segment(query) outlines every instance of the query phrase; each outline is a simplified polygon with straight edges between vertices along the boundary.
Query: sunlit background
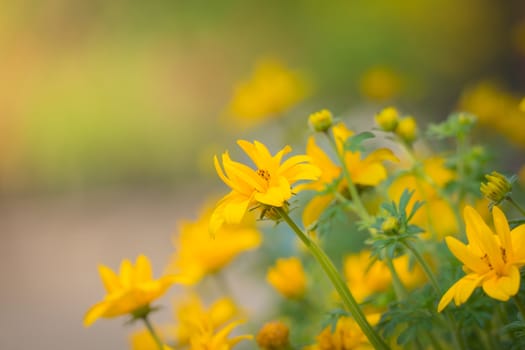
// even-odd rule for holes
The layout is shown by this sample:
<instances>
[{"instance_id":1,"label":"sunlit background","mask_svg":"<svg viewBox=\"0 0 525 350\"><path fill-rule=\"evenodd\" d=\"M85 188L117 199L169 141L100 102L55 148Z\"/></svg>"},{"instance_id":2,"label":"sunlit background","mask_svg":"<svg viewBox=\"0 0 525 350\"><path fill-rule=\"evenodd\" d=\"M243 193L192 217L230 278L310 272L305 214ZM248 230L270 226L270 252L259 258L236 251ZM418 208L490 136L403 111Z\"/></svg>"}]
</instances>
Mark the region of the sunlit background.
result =
<instances>
[{"instance_id":1,"label":"sunlit background","mask_svg":"<svg viewBox=\"0 0 525 350\"><path fill-rule=\"evenodd\" d=\"M489 144L506 146L506 154L496 154L516 172L525 161L525 113L518 109L520 99L525 96L525 5L522 1L476 0L333 1L320 4L316 1L155 1L49 0L45 1L4 1L0 3L0 224L1 280L0 349L126 349L128 330L119 322L100 322L88 329L82 328L82 318L87 308L101 297L102 291L96 267L99 262L115 267L121 259L143 253L150 256L159 274L173 249L170 242L180 219L196 217L195 210L211 195L225 193L213 169L212 155L227 149L234 151L237 138L259 139L277 150L286 142L303 151L308 114L327 107L352 126L371 125L375 113L389 104L428 122L444 119L450 112L461 109L477 114ZM242 293L244 286L231 275L235 290L248 306L261 307L256 293ZM160 317L169 318L169 310Z\"/></svg>"}]
</instances>

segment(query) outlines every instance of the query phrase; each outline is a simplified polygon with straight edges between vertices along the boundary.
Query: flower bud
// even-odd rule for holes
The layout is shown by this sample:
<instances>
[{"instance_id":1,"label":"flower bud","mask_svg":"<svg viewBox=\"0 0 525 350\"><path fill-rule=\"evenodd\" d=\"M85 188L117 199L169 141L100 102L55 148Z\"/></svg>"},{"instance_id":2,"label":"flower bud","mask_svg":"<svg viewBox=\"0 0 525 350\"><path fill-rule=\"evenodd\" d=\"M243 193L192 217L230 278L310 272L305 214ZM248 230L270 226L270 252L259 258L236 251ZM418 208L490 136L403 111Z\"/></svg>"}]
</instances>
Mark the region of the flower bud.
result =
<instances>
[{"instance_id":1,"label":"flower bud","mask_svg":"<svg viewBox=\"0 0 525 350\"><path fill-rule=\"evenodd\" d=\"M401 119L398 123L395 132L404 142L410 144L416 140L417 134L417 125L415 119L410 116Z\"/></svg>"},{"instance_id":2,"label":"flower bud","mask_svg":"<svg viewBox=\"0 0 525 350\"><path fill-rule=\"evenodd\" d=\"M282 322L278 321L274 321L265 324L259 331L256 337L256 341L258 345L261 349L268 350L284 350L289 348L289 327Z\"/></svg>"},{"instance_id":3,"label":"flower bud","mask_svg":"<svg viewBox=\"0 0 525 350\"><path fill-rule=\"evenodd\" d=\"M399 119L399 114L397 110L393 107L386 107L379 113L375 116L375 120L378 126L384 131L393 131L396 129Z\"/></svg>"},{"instance_id":4,"label":"flower bud","mask_svg":"<svg viewBox=\"0 0 525 350\"><path fill-rule=\"evenodd\" d=\"M392 216L390 216L383 222L381 226L381 230L386 234L394 234L398 233L400 226L399 220L396 218Z\"/></svg>"},{"instance_id":5,"label":"flower bud","mask_svg":"<svg viewBox=\"0 0 525 350\"><path fill-rule=\"evenodd\" d=\"M330 111L326 109L317 112L310 115L308 121L311 128L315 131L320 132L324 132L328 130L333 124L333 117Z\"/></svg>"},{"instance_id":6,"label":"flower bud","mask_svg":"<svg viewBox=\"0 0 525 350\"><path fill-rule=\"evenodd\" d=\"M480 189L483 196L496 204L500 203L503 200L508 197L512 189L512 185L508 179L503 175L495 171L490 174L485 175L487 182L481 184Z\"/></svg>"}]
</instances>

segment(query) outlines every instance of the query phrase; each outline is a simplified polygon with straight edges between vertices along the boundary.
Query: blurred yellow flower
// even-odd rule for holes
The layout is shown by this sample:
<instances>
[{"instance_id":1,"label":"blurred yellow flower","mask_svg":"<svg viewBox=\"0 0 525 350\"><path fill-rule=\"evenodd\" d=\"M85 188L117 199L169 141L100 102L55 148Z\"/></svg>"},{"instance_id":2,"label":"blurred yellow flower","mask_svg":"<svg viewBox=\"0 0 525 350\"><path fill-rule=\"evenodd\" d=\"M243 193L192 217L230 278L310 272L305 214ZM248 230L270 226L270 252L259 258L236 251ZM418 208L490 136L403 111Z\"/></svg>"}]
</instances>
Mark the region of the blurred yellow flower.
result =
<instances>
[{"instance_id":1,"label":"blurred yellow flower","mask_svg":"<svg viewBox=\"0 0 525 350\"><path fill-rule=\"evenodd\" d=\"M215 233L213 238L209 233L209 225L212 212L211 208L205 208L198 219L192 222L181 223L178 235L174 236L173 243L176 250L172 257L167 269L169 272L181 274L189 284L196 284L206 275L217 272L226 266L236 257L245 251L257 248L260 244L262 239L260 232L256 229L255 220L252 216L246 216L240 223L222 225Z\"/></svg>"},{"instance_id":2,"label":"blurred yellow flower","mask_svg":"<svg viewBox=\"0 0 525 350\"><path fill-rule=\"evenodd\" d=\"M394 161L398 160L391 150L384 148L373 151L362 159L361 152L344 151L345 165L349 172L353 183L357 185L370 186L375 186L388 177L383 162L387 160ZM320 177L315 181L302 185L300 189L305 189L314 190L320 192L325 191L337 179L341 176L342 170L340 166L335 165L328 155L315 143L315 137L309 137L306 150L307 155L311 157L312 163L318 167L321 171ZM303 223L307 227L317 220L321 214L336 196L332 193L326 194L318 194L308 203L303 212ZM344 123L339 123L333 127L334 137L339 150L343 151L344 142L353 135L353 132L347 129ZM342 192L347 186L346 182L343 179L339 184L337 191Z\"/></svg>"},{"instance_id":3,"label":"blurred yellow flower","mask_svg":"<svg viewBox=\"0 0 525 350\"><path fill-rule=\"evenodd\" d=\"M249 80L238 83L235 88L234 95L229 107L229 113L238 120L241 126L250 126L255 123L268 118L279 117L289 109L301 101L308 95L310 88L305 76L299 72L290 70L281 61L274 59L266 59L258 62L252 76Z\"/></svg>"},{"instance_id":4,"label":"blurred yellow flower","mask_svg":"<svg viewBox=\"0 0 525 350\"><path fill-rule=\"evenodd\" d=\"M387 67L381 66L377 66L371 68L363 74L360 83L360 90L362 95L374 101L383 101L391 99L399 95L402 89L403 82L399 74Z\"/></svg>"},{"instance_id":5,"label":"blurred yellow flower","mask_svg":"<svg viewBox=\"0 0 525 350\"><path fill-rule=\"evenodd\" d=\"M326 327L316 338L317 344L314 345L307 348L309 350L371 350L375 348L369 343L367 338L353 318L347 317L340 317L338 320L334 331L332 332L331 326ZM372 314L367 316L368 321L373 325L377 323L380 318L380 314Z\"/></svg>"},{"instance_id":6,"label":"blurred yellow flower","mask_svg":"<svg viewBox=\"0 0 525 350\"><path fill-rule=\"evenodd\" d=\"M395 133L405 142L409 144L413 143L416 139L417 135L417 124L414 118L410 116L408 116L399 120L395 129Z\"/></svg>"},{"instance_id":7,"label":"blurred yellow flower","mask_svg":"<svg viewBox=\"0 0 525 350\"><path fill-rule=\"evenodd\" d=\"M305 293L307 285L306 275L301 262L299 258L295 257L288 258L283 258L277 259L275 266L269 268L267 274L267 282L273 286L277 291L285 297L293 299L301 298Z\"/></svg>"},{"instance_id":8,"label":"blurred yellow flower","mask_svg":"<svg viewBox=\"0 0 525 350\"><path fill-rule=\"evenodd\" d=\"M506 215L495 205L492 212L496 234L488 227L477 211L469 206L465 206L464 215L468 245L464 244L452 236L445 237L447 245L456 258L463 263L466 275L454 284L442 297L438 306L439 313L453 300L459 306L467 301L476 287L482 286L485 293L492 298L502 301L506 301L517 293L520 285L520 273L519 268L525 264L525 224L510 230Z\"/></svg>"},{"instance_id":9,"label":"blurred yellow flower","mask_svg":"<svg viewBox=\"0 0 525 350\"><path fill-rule=\"evenodd\" d=\"M99 272L107 293L103 301L96 304L89 309L84 318L84 326L89 326L100 317L109 318L133 313L143 308L148 307L150 303L164 294L170 286L176 282L180 282L182 280L173 275L166 275L156 280L152 278L152 268L149 260L145 255L141 255L137 258L135 266L127 259L123 260L120 267L120 273L118 276L110 269L103 265L99 265Z\"/></svg>"},{"instance_id":10,"label":"blurred yellow flower","mask_svg":"<svg viewBox=\"0 0 525 350\"><path fill-rule=\"evenodd\" d=\"M309 116L308 123L313 130L319 132L323 132L328 130L332 126L333 122L333 118L332 114L329 110L323 109L323 110L313 113Z\"/></svg>"},{"instance_id":11,"label":"blurred yellow flower","mask_svg":"<svg viewBox=\"0 0 525 350\"><path fill-rule=\"evenodd\" d=\"M238 343L243 340L253 339L253 336L249 335L241 335L228 338L230 333L242 322L233 322L228 324L221 329L217 331L207 323L204 322L196 325L195 330L190 339L190 346L191 350L230 350Z\"/></svg>"},{"instance_id":12,"label":"blurred yellow flower","mask_svg":"<svg viewBox=\"0 0 525 350\"><path fill-rule=\"evenodd\" d=\"M264 350L290 350L289 337L289 327L284 323L280 321L276 321L272 322L269 322L263 325L263 326L259 331L256 337L256 341L259 347Z\"/></svg>"},{"instance_id":13,"label":"blurred yellow flower","mask_svg":"<svg viewBox=\"0 0 525 350\"><path fill-rule=\"evenodd\" d=\"M375 121L378 126L384 131L394 131L396 128L399 121L399 113L396 108L392 107L387 107L380 111L375 117Z\"/></svg>"},{"instance_id":14,"label":"blurred yellow flower","mask_svg":"<svg viewBox=\"0 0 525 350\"><path fill-rule=\"evenodd\" d=\"M239 310L231 298L220 298L206 308L199 297L192 293L189 297L178 300L175 306L175 318L177 323L158 327L159 334L165 339L170 339L170 341L178 347L188 345L191 337L200 331L198 327L203 322L211 328L216 329L229 322L239 315ZM131 338L132 350L157 350L158 348L148 331L144 329L133 334Z\"/></svg>"},{"instance_id":15,"label":"blurred yellow flower","mask_svg":"<svg viewBox=\"0 0 525 350\"><path fill-rule=\"evenodd\" d=\"M491 132L495 131L506 137L510 141L516 145L523 148L525 147L525 139L523 136L525 133L525 111L520 109L520 104L521 96L517 96L506 89L488 81L483 81L475 85L466 89L462 94L459 103L461 109L474 114L478 117L480 125L489 128Z\"/></svg>"},{"instance_id":16,"label":"blurred yellow flower","mask_svg":"<svg viewBox=\"0 0 525 350\"><path fill-rule=\"evenodd\" d=\"M426 204L416 212L411 222L428 232L432 232L440 237L457 232L458 229L455 215L453 209L442 197L439 193L439 189L444 187L456 176L454 171L448 169L445 165L445 158L438 156L433 156L422 161L423 165L422 169L408 172L403 174L395 179L390 186L388 190L389 197L393 200L399 199L405 189L414 192L407 207L408 212L412 209L413 205L416 201L422 201ZM436 216L435 213L439 213L439 220Z\"/></svg>"},{"instance_id":17,"label":"blurred yellow flower","mask_svg":"<svg viewBox=\"0 0 525 350\"><path fill-rule=\"evenodd\" d=\"M344 262L344 274L350 288L357 302L361 303L372 294L388 290L392 284L392 277L387 265L383 262L378 260L371 264L371 256L369 250L364 250L358 253L346 256ZM426 281L424 273L418 265L410 266L407 254L393 259L393 265L401 281L405 287L410 289L422 284Z\"/></svg>"},{"instance_id":18,"label":"blurred yellow flower","mask_svg":"<svg viewBox=\"0 0 525 350\"><path fill-rule=\"evenodd\" d=\"M231 192L220 200L210 219L210 231L213 235L225 223L239 223L249 208L259 205L273 207L283 207L292 195L292 185L301 180L316 180L320 174L320 170L310 162L310 157L303 155L297 155L289 158L281 164L282 157L291 151L291 147L287 146L280 150L276 155L272 156L264 144L257 141L253 143L239 139L238 144L251 159L258 169L253 169L243 164L230 159L228 152L222 154L222 168L216 156L214 160L216 170L219 176L232 190Z\"/></svg>"}]
</instances>

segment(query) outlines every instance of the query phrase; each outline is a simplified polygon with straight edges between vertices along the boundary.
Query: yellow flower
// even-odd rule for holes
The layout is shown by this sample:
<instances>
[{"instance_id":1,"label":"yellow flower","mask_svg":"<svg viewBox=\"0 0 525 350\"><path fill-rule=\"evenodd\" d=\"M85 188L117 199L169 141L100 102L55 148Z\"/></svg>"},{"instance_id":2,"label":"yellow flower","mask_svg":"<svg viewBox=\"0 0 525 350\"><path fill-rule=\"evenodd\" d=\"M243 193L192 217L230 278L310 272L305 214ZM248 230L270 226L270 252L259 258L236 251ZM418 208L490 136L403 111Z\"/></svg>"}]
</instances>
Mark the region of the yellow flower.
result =
<instances>
[{"instance_id":1,"label":"yellow flower","mask_svg":"<svg viewBox=\"0 0 525 350\"><path fill-rule=\"evenodd\" d=\"M333 117L330 111L324 109L320 111L315 113L314 113L309 116L309 124L310 126L314 131L321 132L327 131L332 125L333 123Z\"/></svg>"},{"instance_id":2,"label":"yellow flower","mask_svg":"<svg viewBox=\"0 0 525 350\"><path fill-rule=\"evenodd\" d=\"M268 350L285 350L290 349L289 342L289 327L281 321L275 321L264 324L262 328L259 331L256 337L256 341L258 345L261 349Z\"/></svg>"},{"instance_id":3,"label":"yellow flower","mask_svg":"<svg viewBox=\"0 0 525 350\"><path fill-rule=\"evenodd\" d=\"M485 177L488 181L485 183L481 183L480 190L483 196L489 200L494 204L498 204L502 201L508 197L512 189L512 185L510 181L503 175L495 171L490 174L486 174Z\"/></svg>"},{"instance_id":4,"label":"yellow flower","mask_svg":"<svg viewBox=\"0 0 525 350\"><path fill-rule=\"evenodd\" d=\"M399 112L393 106L385 108L379 113L375 116L375 120L378 125L382 130L387 131L393 131L396 129L399 119Z\"/></svg>"},{"instance_id":5,"label":"yellow flower","mask_svg":"<svg viewBox=\"0 0 525 350\"><path fill-rule=\"evenodd\" d=\"M216 170L219 176L232 190L229 194L222 198L215 209L210 220L210 233L215 233L225 223L239 223L249 208L258 205L277 207L283 207L292 195L292 185L301 180L316 180L320 174L320 170L310 163L310 157L303 155L297 155L289 158L281 164L282 157L292 150L288 145L272 157L265 145L257 141L251 143L240 139L237 143L256 165L257 169L253 169L243 164L231 160L227 151L222 156L222 168L216 156L214 160Z\"/></svg>"},{"instance_id":6,"label":"yellow flower","mask_svg":"<svg viewBox=\"0 0 525 350\"><path fill-rule=\"evenodd\" d=\"M267 280L279 293L288 298L301 298L304 294L306 290L306 275L301 262L297 257L292 257L285 259L286 258L277 259L276 264L274 267L269 268L267 275Z\"/></svg>"},{"instance_id":7,"label":"yellow flower","mask_svg":"<svg viewBox=\"0 0 525 350\"><path fill-rule=\"evenodd\" d=\"M440 195L438 189L443 188L456 176L454 172L445 166L445 160L443 157L435 156L423 160L423 164L422 173L412 171L404 174L398 177L393 181L388 190L389 197L393 200L398 200L405 189L414 192L407 207L407 211L411 211L413 204L417 201L422 201L426 204L416 212L411 222L429 232L434 232L439 238L458 231L454 211ZM439 213L439 219L436 217L435 213Z\"/></svg>"},{"instance_id":8,"label":"yellow flower","mask_svg":"<svg viewBox=\"0 0 525 350\"><path fill-rule=\"evenodd\" d=\"M250 126L255 123L270 117L278 117L305 98L309 92L309 85L304 77L301 73L293 71L284 66L280 61L273 59L266 59L257 63L253 75L249 80L241 82L236 86L233 98L229 108L229 113L245 126Z\"/></svg>"},{"instance_id":9,"label":"yellow flower","mask_svg":"<svg viewBox=\"0 0 525 350\"><path fill-rule=\"evenodd\" d=\"M411 143L415 141L417 136L417 125L415 119L411 116L400 119L396 127L395 132L403 141L407 143Z\"/></svg>"},{"instance_id":10,"label":"yellow flower","mask_svg":"<svg viewBox=\"0 0 525 350\"><path fill-rule=\"evenodd\" d=\"M216 332L214 328L205 323L198 324L195 328L196 332L190 337L190 348L193 350L230 350L238 343L243 340L251 339L254 337L250 335L244 335L236 336L232 338L228 338L229 334L242 322L233 322L223 327L223 328Z\"/></svg>"},{"instance_id":11,"label":"yellow flower","mask_svg":"<svg viewBox=\"0 0 525 350\"><path fill-rule=\"evenodd\" d=\"M357 185L370 186L374 186L378 184L387 177L387 172L382 163L387 160L397 161L397 159L391 151L387 149L379 149L372 152L364 158L361 157L361 152L344 151L345 165L348 169L353 183ZM321 173L318 180L302 185L300 189L308 189L320 192L324 191L337 179L341 176L342 170L340 166L335 165L328 155L315 143L315 138L311 136L308 140L306 152L311 158L314 165L321 169ZM317 220L321 214L336 196L333 194L329 193L316 195L308 204L303 211L303 223L307 227ZM339 123L333 127L334 137L336 141L339 151L343 151L344 142L353 135L353 132L347 129L343 123ZM339 183L338 192L343 190L348 186L344 180Z\"/></svg>"},{"instance_id":12,"label":"yellow flower","mask_svg":"<svg viewBox=\"0 0 525 350\"><path fill-rule=\"evenodd\" d=\"M350 289L358 303L364 302L366 298L375 293L386 291L392 286L392 277L387 265L383 262L378 260L371 264L370 250L364 250L358 253L346 256L344 262L344 273ZM400 279L405 287L409 288L413 288L421 284L425 281L425 276L422 270L417 266L410 267L409 260L407 254L393 259L393 265Z\"/></svg>"},{"instance_id":13,"label":"yellow flower","mask_svg":"<svg viewBox=\"0 0 525 350\"><path fill-rule=\"evenodd\" d=\"M520 285L520 275L519 268L525 264L525 225L521 225L511 230L504 214L496 205L493 209L493 218L496 234L488 227L476 210L467 205L464 210L464 216L468 245L464 244L455 238L450 236L446 237L446 243L451 251L464 265L464 269L467 274L454 284L442 297L438 306L438 312L442 311L454 298L455 305L460 305L466 302L476 287L482 286L485 293L492 298L502 301L506 301L517 293Z\"/></svg>"},{"instance_id":14,"label":"yellow flower","mask_svg":"<svg viewBox=\"0 0 525 350\"><path fill-rule=\"evenodd\" d=\"M174 244L176 251L172 256L168 268L169 272L178 273L186 279L188 284L196 284L206 275L215 273L224 267L240 254L248 250L257 248L261 242L261 233L256 229L254 217L248 216L241 222L237 224L227 224L220 227L215 233L215 237L211 237L209 233L209 224L211 216L211 209L205 208L199 218L193 222L185 222L181 225L178 236L174 236Z\"/></svg>"},{"instance_id":15,"label":"yellow flower","mask_svg":"<svg viewBox=\"0 0 525 350\"><path fill-rule=\"evenodd\" d=\"M188 298L180 299L175 307L175 318L178 323L165 325L157 328L158 334L164 339L168 339L178 347L187 345L194 334L200 332L199 324L206 323L211 329L216 329L231 321L238 316L239 312L233 300L226 298L222 298L217 300L208 307L204 306L201 300L197 295L191 294ZM146 329L135 333L131 336L132 350L157 350L157 346Z\"/></svg>"},{"instance_id":16,"label":"yellow flower","mask_svg":"<svg viewBox=\"0 0 525 350\"><path fill-rule=\"evenodd\" d=\"M393 98L401 92L402 88L402 79L398 74L388 67L376 66L378 67L373 67L362 76L360 83L360 89L362 94L371 100L382 101Z\"/></svg>"},{"instance_id":17,"label":"yellow flower","mask_svg":"<svg viewBox=\"0 0 525 350\"><path fill-rule=\"evenodd\" d=\"M86 314L84 318L84 326L89 326L100 317L109 318L133 313L145 307L149 307L150 303L164 294L170 286L176 282L181 282L178 278L172 275L166 275L157 280L153 279L151 266L150 262L146 256L141 255L137 258L135 266L127 259L122 262L120 268L120 273L118 276L110 269L103 265L99 265L99 272L107 293L104 300L91 307Z\"/></svg>"},{"instance_id":18,"label":"yellow flower","mask_svg":"<svg viewBox=\"0 0 525 350\"><path fill-rule=\"evenodd\" d=\"M369 343L367 338L353 318L347 317L339 317L336 327L333 333L330 326L326 327L316 338L317 344L309 348L312 350L371 350L375 348ZM379 314L373 314L366 317L372 325L376 324L379 320L380 316Z\"/></svg>"}]
</instances>

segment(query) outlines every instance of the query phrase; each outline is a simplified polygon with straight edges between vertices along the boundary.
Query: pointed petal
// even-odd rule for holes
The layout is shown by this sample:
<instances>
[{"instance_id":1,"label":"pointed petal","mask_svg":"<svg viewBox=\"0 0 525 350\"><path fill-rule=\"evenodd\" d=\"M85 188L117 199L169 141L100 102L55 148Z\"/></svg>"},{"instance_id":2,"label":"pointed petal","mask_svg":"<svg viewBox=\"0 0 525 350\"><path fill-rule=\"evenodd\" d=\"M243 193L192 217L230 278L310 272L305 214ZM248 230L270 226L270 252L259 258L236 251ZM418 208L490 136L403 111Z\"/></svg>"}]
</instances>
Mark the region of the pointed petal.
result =
<instances>
[{"instance_id":1,"label":"pointed petal","mask_svg":"<svg viewBox=\"0 0 525 350\"><path fill-rule=\"evenodd\" d=\"M489 271L489 267L480 257L475 255L469 248L454 237L448 235L445 239L448 247L452 254L466 266L471 270L479 274L485 273Z\"/></svg>"},{"instance_id":2,"label":"pointed petal","mask_svg":"<svg viewBox=\"0 0 525 350\"><path fill-rule=\"evenodd\" d=\"M492 298L503 301L507 301L510 297L517 294L519 288L520 278L519 269L515 266L511 266L508 271L508 275L499 277L494 274L494 277L487 280L483 283L483 289L487 295L488 295Z\"/></svg>"},{"instance_id":3,"label":"pointed petal","mask_svg":"<svg viewBox=\"0 0 525 350\"><path fill-rule=\"evenodd\" d=\"M521 265L525 264L525 225L520 225L512 230L510 233L513 249L513 261Z\"/></svg>"},{"instance_id":4,"label":"pointed petal","mask_svg":"<svg viewBox=\"0 0 525 350\"><path fill-rule=\"evenodd\" d=\"M136 262L134 279L136 284L152 280L153 279L152 270L151 264L149 260L146 256L141 254L142 255L139 255Z\"/></svg>"},{"instance_id":5,"label":"pointed petal","mask_svg":"<svg viewBox=\"0 0 525 350\"><path fill-rule=\"evenodd\" d=\"M464 210L464 215L466 226L466 231L469 238L469 244L476 244L482 252L486 253L490 262L497 271L502 268L504 264L502 258L500 248L493 233L476 210L469 206L466 206Z\"/></svg>"},{"instance_id":6,"label":"pointed petal","mask_svg":"<svg viewBox=\"0 0 525 350\"><path fill-rule=\"evenodd\" d=\"M133 266L130 260L126 259L124 259L121 263L120 268L120 272L119 276L121 285L125 288L129 288L132 284L133 268Z\"/></svg>"},{"instance_id":7,"label":"pointed petal","mask_svg":"<svg viewBox=\"0 0 525 350\"><path fill-rule=\"evenodd\" d=\"M102 301L92 306L88 311L84 317L83 323L84 327L88 327L93 324L96 320L104 315L109 306L108 302Z\"/></svg>"},{"instance_id":8,"label":"pointed petal","mask_svg":"<svg viewBox=\"0 0 525 350\"><path fill-rule=\"evenodd\" d=\"M454 297L456 293L456 288L459 281L458 281L453 285L452 285L442 297L439 302L438 306L437 311L440 312L451 302Z\"/></svg>"},{"instance_id":9,"label":"pointed petal","mask_svg":"<svg viewBox=\"0 0 525 350\"><path fill-rule=\"evenodd\" d=\"M99 265L98 267L99 273L106 291L109 294L121 288L121 284L120 283L119 278L113 270L104 265Z\"/></svg>"},{"instance_id":10,"label":"pointed petal","mask_svg":"<svg viewBox=\"0 0 525 350\"><path fill-rule=\"evenodd\" d=\"M306 206L303 212L302 218L304 227L308 227L316 221L317 221L323 212L328 206L333 199L333 195L318 195L313 198L310 201Z\"/></svg>"}]
</instances>

